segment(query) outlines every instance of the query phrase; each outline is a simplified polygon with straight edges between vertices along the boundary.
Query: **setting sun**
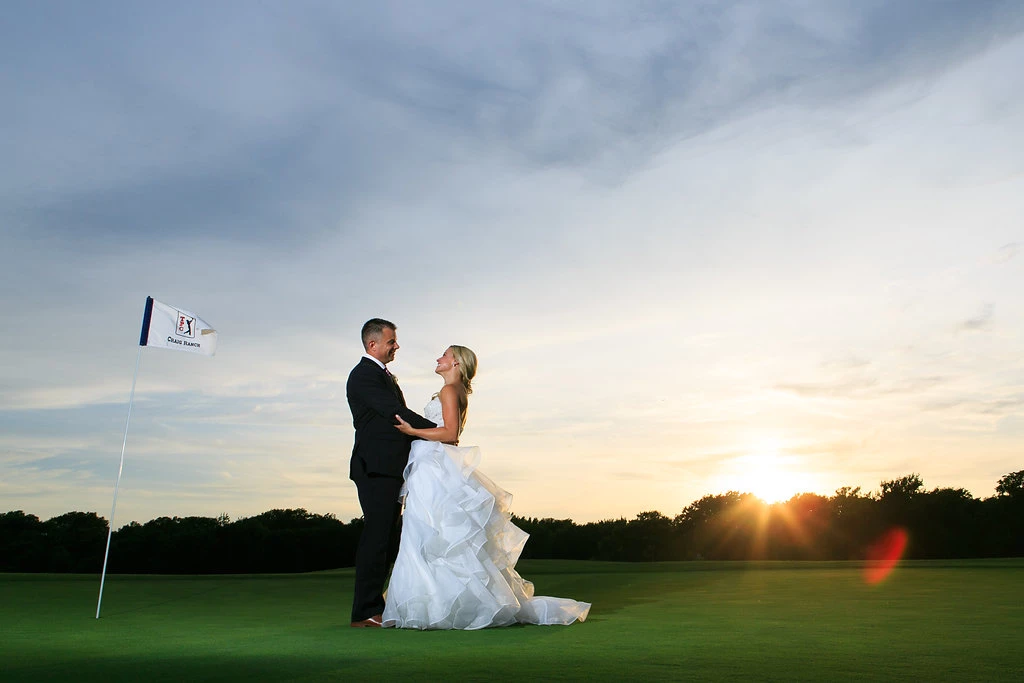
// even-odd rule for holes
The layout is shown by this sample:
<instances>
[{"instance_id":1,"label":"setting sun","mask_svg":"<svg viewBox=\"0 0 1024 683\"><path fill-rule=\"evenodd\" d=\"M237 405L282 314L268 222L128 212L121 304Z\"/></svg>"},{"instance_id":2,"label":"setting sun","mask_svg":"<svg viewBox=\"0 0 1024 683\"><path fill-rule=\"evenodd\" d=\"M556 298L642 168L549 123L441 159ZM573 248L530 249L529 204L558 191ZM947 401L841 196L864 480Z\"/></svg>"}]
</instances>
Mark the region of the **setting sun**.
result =
<instances>
[{"instance_id":1,"label":"setting sun","mask_svg":"<svg viewBox=\"0 0 1024 683\"><path fill-rule=\"evenodd\" d=\"M769 441L761 443L748 454L731 459L728 470L719 480L719 487L744 493L751 493L767 503L773 503L785 501L799 493L814 491L816 481L813 475L797 470L801 463L797 457L784 455L780 451L779 444Z\"/></svg>"}]
</instances>

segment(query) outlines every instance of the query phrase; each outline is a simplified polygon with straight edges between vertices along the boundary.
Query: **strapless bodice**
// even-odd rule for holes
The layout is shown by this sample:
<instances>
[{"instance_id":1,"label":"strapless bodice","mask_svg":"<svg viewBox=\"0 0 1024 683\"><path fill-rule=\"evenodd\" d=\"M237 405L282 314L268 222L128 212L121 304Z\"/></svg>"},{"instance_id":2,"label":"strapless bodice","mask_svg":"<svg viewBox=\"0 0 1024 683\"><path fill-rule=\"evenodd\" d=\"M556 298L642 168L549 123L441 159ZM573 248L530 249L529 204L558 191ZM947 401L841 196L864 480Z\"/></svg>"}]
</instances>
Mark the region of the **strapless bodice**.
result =
<instances>
[{"instance_id":1,"label":"strapless bodice","mask_svg":"<svg viewBox=\"0 0 1024 683\"><path fill-rule=\"evenodd\" d=\"M434 423L439 427L444 426L443 416L443 412L440 400L438 396L434 396L426 405L423 411L424 417Z\"/></svg>"}]
</instances>

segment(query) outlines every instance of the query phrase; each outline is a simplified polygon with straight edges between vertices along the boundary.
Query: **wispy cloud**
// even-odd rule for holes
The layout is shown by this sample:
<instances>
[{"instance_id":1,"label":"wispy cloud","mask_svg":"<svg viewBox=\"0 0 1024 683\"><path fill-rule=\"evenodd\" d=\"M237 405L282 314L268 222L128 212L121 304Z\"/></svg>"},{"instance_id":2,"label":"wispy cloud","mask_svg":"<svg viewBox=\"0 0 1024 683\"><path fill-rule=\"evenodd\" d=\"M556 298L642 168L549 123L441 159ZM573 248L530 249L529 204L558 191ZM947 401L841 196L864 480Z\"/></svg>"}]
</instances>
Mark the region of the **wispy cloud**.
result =
<instances>
[{"instance_id":1,"label":"wispy cloud","mask_svg":"<svg viewBox=\"0 0 1024 683\"><path fill-rule=\"evenodd\" d=\"M962 331L981 331L989 328L993 321L994 305L990 304L986 304L979 314L966 320L959 325L958 329Z\"/></svg>"},{"instance_id":2,"label":"wispy cloud","mask_svg":"<svg viewBox=\"0 0 1024 683\"><path fill-rule=\"evenodd\" d=\"M1009 243L999 248L993 261L994 263L999 264L1005 263L1015 258L1019 252L1022 244L1016 243Z\"/></svg>"}]
</instances>

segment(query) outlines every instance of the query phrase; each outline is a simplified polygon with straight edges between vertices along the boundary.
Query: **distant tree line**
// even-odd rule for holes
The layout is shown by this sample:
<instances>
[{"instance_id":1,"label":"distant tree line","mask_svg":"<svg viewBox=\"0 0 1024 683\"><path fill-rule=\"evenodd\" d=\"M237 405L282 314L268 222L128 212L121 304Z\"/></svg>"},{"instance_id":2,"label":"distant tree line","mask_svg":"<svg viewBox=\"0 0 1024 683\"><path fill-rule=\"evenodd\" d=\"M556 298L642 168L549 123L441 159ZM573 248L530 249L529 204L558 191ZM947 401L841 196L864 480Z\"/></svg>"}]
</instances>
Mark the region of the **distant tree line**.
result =
<instances>
[{"instance_id":1,"label":"distant tree line","mask_svg":"<svg viewBox=\"0 0 1024 683\"><path fill-rule=\"evenodd\" d=\"M864 493L858 488L841 487L832 497L803 493L783 503L766 504L751 494L734 492L703 496L672 518L655 511L639 513L636 517L579 524L566 520L513 517L513 521L530 534L523 558L625 561L708 560L841 560L869 558L873 545L891 529L904 529L909 540L904 557L915 559L1024 556L1024 473L1023 469L1000 478L993 498L975 499L963 488L925 489L919 474L882 482L879 493ZM340 521L332 515L317 515L302 509L272 510L250 518L161 517L142 524L133 522L113 532L108 573L161 573L176 574L302 572L352 566L363 520ZM107 521L95 513L71 512L43 521L19 510L0 514L0 572L100 572L107 535Z\"/></svg>"},{"instance_id":2,"label":"distant tree line","mask_svg":"<svg viewBox=\"0 0 1024 683\"><path fill-rule=\"evenodd\" d=\"M734 492L701 497L671 519L656 511L639 513L634 519L618 519L578 525L569 520L518 518L515 523L532 535L522 555L527 558L578 559L621 561L716 560L845 560L870 558L873 548L892 529L903 529L909 538L904 558L921 559L1024 556L1024 469L1000 478L995 496L979 501L963 488L938 488L928 491L917 473L882 483L879 493L863 494L859 488L842 487L831 497L808 493L795 496L788 501L769 505L751 494Z\"/></svg>"},{"instance_id":3,"label":"distant tree line","mask_svg":"<svg viewBox=\"0 0 1024 683\"><path fill-rule=\"evenodd\" d=\"M180 574L306 572L354 565L355 550L362 528L362 518L344 524L332 515L317 515L302 509L270 510L257 516L231 521L225 514L218 517L161 517L142 524L133 521L112 533L108 573L155 573ZM70 512L42 522L35 516L16 511L0 514L0 572L100 572L108 533L107 521L95 513Z\"/></svg>"}]
</instances>

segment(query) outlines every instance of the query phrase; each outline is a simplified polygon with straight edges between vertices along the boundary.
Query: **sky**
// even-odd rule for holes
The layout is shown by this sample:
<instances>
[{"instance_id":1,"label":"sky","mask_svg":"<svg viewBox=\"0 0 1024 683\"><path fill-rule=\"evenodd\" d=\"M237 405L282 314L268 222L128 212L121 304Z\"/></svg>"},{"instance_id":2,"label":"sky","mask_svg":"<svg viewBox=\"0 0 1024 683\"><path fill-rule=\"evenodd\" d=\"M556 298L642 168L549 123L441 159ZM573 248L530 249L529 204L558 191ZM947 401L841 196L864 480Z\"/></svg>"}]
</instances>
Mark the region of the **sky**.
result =
<instances>
[{"instance_id":1,"label":"sky","mask_svg":"<svg viewBox=\"0 0 1024 683\"><path fill-rule=\"evenodd\" d=\"M21 510L44 519L77 509L109 518L123 443L125 455L114 526L166 516L250 516L275 508L299 508L348 520L361 514L347 469L353 434L344 381L360 356L359 327L377 315L396 322L401 347L392 366L411 407L420 410L440 384L433 362L450 344L467 345L480 357L463 443L481 447L481 469L513 494L516 515L596 521L656 510L671 517L704 495L740 490L774 501L802 491L830 495L843 485L876 492L881 482L918 472L927 488L963 487L979 498L992 496L999 477L1024 467L1024 6L1013 0L650 2L102 2L10 2L0 30L0 296L6 332L0 343L0 511ZM146 296L196 313L220 333L213 358L136 346ZM125 429L136 359L139 366L127 439Z\"/></svg>"}]
</instances>

